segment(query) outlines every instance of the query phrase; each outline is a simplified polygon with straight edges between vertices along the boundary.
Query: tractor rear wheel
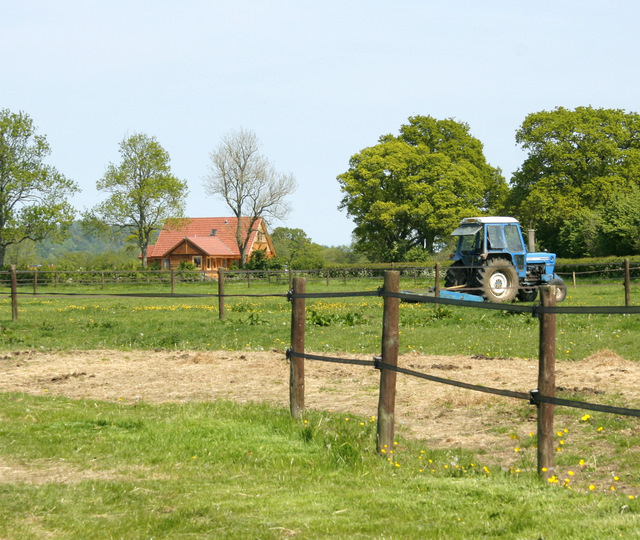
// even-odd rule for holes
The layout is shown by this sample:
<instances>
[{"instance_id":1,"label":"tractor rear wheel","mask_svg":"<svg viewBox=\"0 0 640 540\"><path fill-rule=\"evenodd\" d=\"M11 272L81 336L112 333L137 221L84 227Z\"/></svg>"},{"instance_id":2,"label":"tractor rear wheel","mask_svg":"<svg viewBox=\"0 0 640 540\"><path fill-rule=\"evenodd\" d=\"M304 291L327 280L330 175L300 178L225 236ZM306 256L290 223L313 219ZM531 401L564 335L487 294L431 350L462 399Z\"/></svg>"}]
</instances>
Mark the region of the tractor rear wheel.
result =
<instances>
[{"instance_id":1,"label":"tractor rear wheel","mask_svg":"<svg viewBox=\"0 0 640 540\"><path fill-rule=\"evenodd\" d=\"M463 262L459 260L454 262L447 270L445 276L445 288L459 287L467 284L467 273Z\"/></svg>"},{"instance_id":2,"label":"tractor rear wheel","mask_svg":"<svg viewBox=\"0 0 640 540\"><path fill-rule=\"evenodd\" d=\"M510 302L515 298L518 290L518 275L516 269L508 260L501 258L496 258L488 260L485 266L481 267L476 270L474 287L479 288L485 300L492 302Z\"/></svg>"}]
</instances>

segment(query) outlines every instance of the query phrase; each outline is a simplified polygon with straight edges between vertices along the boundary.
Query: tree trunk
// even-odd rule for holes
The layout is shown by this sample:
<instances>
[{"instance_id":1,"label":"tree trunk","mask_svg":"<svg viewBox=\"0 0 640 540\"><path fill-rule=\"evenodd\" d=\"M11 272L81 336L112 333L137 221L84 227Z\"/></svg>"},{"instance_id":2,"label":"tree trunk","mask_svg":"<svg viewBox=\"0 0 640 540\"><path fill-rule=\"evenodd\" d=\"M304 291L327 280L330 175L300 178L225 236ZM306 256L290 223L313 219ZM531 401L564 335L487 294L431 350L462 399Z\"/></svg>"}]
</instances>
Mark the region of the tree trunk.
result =
<instances>
[{"instance_id":1,"label":"tree trunk","mask_svg":"<svg viewBox=\"0 0 640 540\"><path fill-rule=\"evenodd\" d=\"M140 246L141 250L141 262L142 268L146 269L147 267L147 248L148 246L144 244Z\"/></svg>"}]
</instances>

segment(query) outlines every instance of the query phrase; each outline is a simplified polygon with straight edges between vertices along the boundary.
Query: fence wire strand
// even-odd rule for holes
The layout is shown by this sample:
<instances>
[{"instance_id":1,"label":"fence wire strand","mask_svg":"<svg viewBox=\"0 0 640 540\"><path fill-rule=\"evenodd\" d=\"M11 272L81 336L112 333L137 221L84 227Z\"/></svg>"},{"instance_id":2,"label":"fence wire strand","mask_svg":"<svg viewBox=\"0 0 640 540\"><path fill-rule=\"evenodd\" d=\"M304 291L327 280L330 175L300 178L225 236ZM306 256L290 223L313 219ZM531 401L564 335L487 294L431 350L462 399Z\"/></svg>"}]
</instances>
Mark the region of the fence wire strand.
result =
<instances>
[{"instance_id":1,"label":"fence wire strand","mask_svg":"<svg viewBox=\"0 0 640 540\"><path fill-rule=\"evenodd\" d=\"M536 406L543 402L555 405L627 416L640 417L640 409L635 409L598 404L542 395L536 390L532 390L529 393L488 387L444 378L389 364L382 361L381 357L375 357L372 361L356 359L349 359L302 353L287 349L286 353L287 359L298 358L325 362L367 366L373 367L377 369L384 369L433 382L475 391L528 401Z\"/></svg>"}]
</instances>

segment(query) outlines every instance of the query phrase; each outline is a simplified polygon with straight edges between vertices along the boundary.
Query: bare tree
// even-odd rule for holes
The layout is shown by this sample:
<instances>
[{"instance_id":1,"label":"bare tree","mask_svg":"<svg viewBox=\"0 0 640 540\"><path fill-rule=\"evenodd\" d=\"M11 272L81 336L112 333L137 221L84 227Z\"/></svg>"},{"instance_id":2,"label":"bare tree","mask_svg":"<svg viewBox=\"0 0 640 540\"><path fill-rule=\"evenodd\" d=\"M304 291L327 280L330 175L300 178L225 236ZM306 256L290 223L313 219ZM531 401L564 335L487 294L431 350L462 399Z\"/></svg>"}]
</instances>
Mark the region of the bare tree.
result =
<instances>
[{"instance_id":1,"label":"bare tree","mask_svg":"<svg viewBox=\"0 0 640 540\"><path fill-rule=\"evenodd\" d=\"M210 195L222 198L237 218L236 238L241 256L240 266L245 266L249 240L257 222L261 218L266 222L270 219L283 219L290 210L286 197L295 191L297 185L293 175L278 173L268 159L259 152L259 141L253 132L241 129L224 136L218 148L210 153L211 164L209 173L204 180L205 191Z\"/></svg>"}]
</instances>

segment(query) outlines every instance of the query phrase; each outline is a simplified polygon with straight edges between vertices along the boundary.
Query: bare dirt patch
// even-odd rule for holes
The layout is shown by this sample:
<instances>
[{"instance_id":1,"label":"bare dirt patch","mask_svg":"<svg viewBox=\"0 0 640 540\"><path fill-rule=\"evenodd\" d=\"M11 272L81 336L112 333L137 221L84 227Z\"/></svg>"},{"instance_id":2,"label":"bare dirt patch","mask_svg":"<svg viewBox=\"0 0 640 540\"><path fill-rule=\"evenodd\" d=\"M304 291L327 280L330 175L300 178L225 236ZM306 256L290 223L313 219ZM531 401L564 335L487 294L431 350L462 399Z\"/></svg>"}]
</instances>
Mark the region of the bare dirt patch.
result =
<instances>
[{"instance_id":1,"label":"bare dirt patch","mask_svg":"<svg viewBox=\"0 0 640 540\"><path fill-rule=\"evenodd\" d=\"M244 402L265 402L284 407L289 405L289 367L283 351L253 352L139 351L95 350L62 352L18 351L0 356L0 391L65 396L69 398L132 402L138 401L159 402L206 401L223 398ZM399 374L397 388L396 423L417 437L427 440L430 446L478 448L499 447L507 437L495 427L507 425L523 430L535 429L535 408L526 416L508 413L524 401L461 389ZM377 414L379 372L373 368L313 361L306 361L306 407L368 416ZM479 357L402 355L400 366L440 377L497 388L526 392L537 387L537 359L499 359ZM563 362L557 366L557 386L596 398L609 394L622 394L630 406L638 402L640 365L605 350L581 361ZM368 360L372 357L354 357Z\"/></svg>"}]
</instances>

